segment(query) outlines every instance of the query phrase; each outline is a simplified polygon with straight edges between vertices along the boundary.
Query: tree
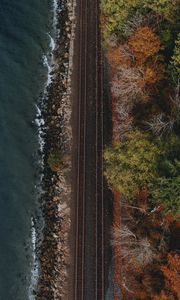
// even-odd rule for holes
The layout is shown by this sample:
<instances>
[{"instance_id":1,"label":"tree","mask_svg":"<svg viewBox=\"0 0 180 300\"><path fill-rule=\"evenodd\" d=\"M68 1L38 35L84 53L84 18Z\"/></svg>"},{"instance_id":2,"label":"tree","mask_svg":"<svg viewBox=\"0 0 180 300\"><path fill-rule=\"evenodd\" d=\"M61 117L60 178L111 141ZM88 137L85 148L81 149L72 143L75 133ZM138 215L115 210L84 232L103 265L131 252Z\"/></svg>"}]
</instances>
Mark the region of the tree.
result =
<instances>
[{"instance_id":1,"label":"tree","mask_svg":"<svg viewBox=\"0 0 180 300\"><path fill-rule=\"evenodd\" d=\"M125 65L130 66L134 58L134 57L128 45L126 44L122 45L121 45L114 47L109 47L107 52L108 60L109 64L110 62L111 67L116 68L117 68L121 65Z\"/></svg>"},{"instance_id":2,"label":"tree","mask_svg":"<svg viewBox=\"0 0 180 300\"><path fill-rule=\"evenodd\" d=\"M172 213L177 218L180 213L180 155L180 140L178 135L172 134L166 138L157 140L157 144L161 152L161 157L158 162L158 174L157 178L153 181L148 183L148 187L150 194L150 198L152 202L156 204L161 203L164 205L164 213Z\"/></svg>"},{"instance_id":3,"label":"tree","mask_svg":"<svg viewBox=\"0 0 180 300\"><path fill-rule=\"evenodd\" d=\"M172 295L167 295L167 294L163 289L160 294L156 295L151 299L156 300L175 300L174 296Z\"/></svg>"},{"instance_id":4,"label":"tree","mask_svg":"<svg viewBox=\"0 0 180 300\"><path fill-rule=\"evenodd\" d=\"M143 71L141 68L129 67L121 65L118 69L116 75L115 75L111 84L111 91L113 95L114 96L118 98L119 97L121 101L126 102L126 106L128 102L134 104L138 102L146 102L148 99L148 95L145 90L145 84L143 76Z\"/></svg>"},{"instance_id":5,"label":"tree","mask_svg":"<svg viewBox=\"0 0 180 300\"><path fill-rule=\"evenodd\" d=\"M150 27L153 31L157 31L161 22L162 22L162 17L154 12L152 11L144 13L143 12L141 9L137 10L136 11L132 17L133 18L128 18L128 19L125 25L125 33L126 37L127 37L131 36L134 32L136 30L140 27L144 27L146 26Z\"/></svg>"},{"instance_id":6,"label":"tree","mask_svg":"<svg viewBox=\"0 0 180 300\"><path fill-rule=\"evenodd\" d=\"M147 237L142 238L138 240L136 236L127 226L123 225L121 227L115 226L114 226L113 230L114 242L120 246L120 251L122 258L128 258L129 261L136 263L141 266L145 266L153 261L157 256L157 254L155 250L152 246L150 242Z\"/></svg>"},{"instance_id":7,"label":"tree","mask_svg":"<svg viewBox=\"0 0 180 300\"><path fill-rule=\"evenodd\" d=\"M165 65L161 62L158 61L158 59L160 60L161 57L160 56L157 58L156 56L156 58L153 62L153 60L149 63L144 66L144 79L147 85L152 85L157 83L164 79L165 79Z\"/></svg>"},{"instance_id":8,"label":"tree","mask_svg":"<svg viewBox=\"0 0 180 300\"><path fill-rule=\"evenodd\" d=\"M162 154L161 158L158 163L159 175L160 178L164 176L164 177L172 179L180 175L180 141L179 136L175 134L172 134L162 139L158 139L157 142L159 148L162 149Z\"/></svg>"},{"instance_id":9,"label":"tree","mask_svg":"<svg viewBox=\"0 0 180 300\"><path fill-rule=\"evenodd\" d=\"M149 121L145 122L145 125L146 123L148 127L155 135L160 136L164 134L167 134L172 132L175 122L174 118L167 118L163 113L159 113L161 114L156 115Z\"/></svg>"},{"instance_id":10,"label":"tree","mask_svg":"<svg viewBox=\"0 0 180 300\"><path fill-rule=\"evenodd\" d=\"M176 22L179 16L180 10L179 4L179 0L148 0L144 1L144 0L142 2L142 6L143 6L150 9L159 15L162 15L164 19L165 19L172 23Z\"/></svg>"},{"instance_id":11,"label":"tree","mask_svg":"<svg viewBox=\"0 0 180 300\"><path fill-rule=\"evenodd\" d=\"M128 134L126 139L118 144L113 148L107 148L104 153L105 163L106 167L105 172L109 185L114 189L119 192L125 195L128 199L132 200L139 191L139 190L145 186L154 179L157 175L157 161L161 152L155 144L151 142L147 133L143 133L137 130Z\"/></svg>"},{"instance_id":12,"label":"tree","mask_svg":"<svg viewBox=\"0 0 180 300\"><path fill-rule=\"evenodd\" d=\"M128 43L134 54L136 58L138 64L141 64L145 62L147 58L152 56L159 52L160 48L160 41L159 37L155 34L151 28L147 26L143 26L145 27L140 27L134 32L130 38L129 37Z\"/></svg>"},{"instance_id":13,"label":"tree","mask_svg":"<svg viewBox=\"0 0 180 300\"><path fill-rule=\"evenodd\" d=\"M102 12L106 21L104 25L104 31L103 29L105 39L107 39L112 33L116 32L120 32L126 34L128 29L127 24L129 21L134 19L136 12L140 12L138 16L132 23L135 23L135 25L142 25L147 24L153 27L152 21L153 19L152 17L154 13L154 24L156 25L160 18L165 20L171 23L176 23L180 15L179 0L101 0L101 6ZM143 22L144 16L149 15L147 18L150 18L150 22Z\"/></svg>"},{"instance_id":14,"label":"tree","mask_svg":"<svg viewBox=\"0 0 180 300\"><path fill-rule=\"evenodd\" d=\"M162 177L158 178L154 181L155 182L148 185L149 189L152 199L153 203L162 203L165 205L164 210L167 213L171 213L176 217L178 218L180 214L180 176L175 176L177 177L170 178Z\"/></svg>"},{"instance_id":15,"label":"tree","mask_svg":"<svg viewBox=\"0 0 180 300\"><path fill-rule=\"evenodd\" d=\"M175 126L175 125L179 125L180 121L180 84L178 83L176 88L173 89L171 93L168 97L168 103L170 107L168 113L160 113L156 115L153 116L150 120L145 122L145 124L147 124L149 130L151 130L155 135L160 136L165 135L163 134L168 134L172 133Z\"/></svg>"},{"instance_id":16,"label":"tree","mask_svg":"<svg viewBox=\"0 0 180 300\"><path fill-rule=\"evenodd\" d=\"M161 268L161 272L162 271L165 278L165 286L167 290L167 292L169 291L171 292L167 294L172 294L176 295L179 300L180 296L180 284L179 286L180 280L180 254L174 253L169 253L168 256L167 265L163 265Z\"/></svg>"},{"instance_id":17,"label":"tree","mask_svg":"<svg viewBox=\"0 0 180 300\"><path fill-rule=\"evenodd\" d=\"M134 258L140 265L145 266L151 263L156 257L157 259L157 254L155 250L152 246L149 239L146 237L139 240L139 241L136 248L135 248L133 252L134 252Z\"/></svg>"},{"instance_id":18,"label":"tree","mask_svg":"<svg viewBox=\"0 0 180 300\"><path fill-rule=\"evenodd\" d=\"M141 5L141 0L101 0L101 5L102 11L106 18L106 23L104 29L104 35L105 39L109 37L113 32L118 31L123 31L127 20L134 12L137 7Z\"/></svg>"},{"instance_id":19,"label":"tree","mask_svg":"<svg viewBox=\"0 0 180 300\"><path fill-rule=\"evenodd\" d=\"M67 166L69 161L70 161L70 159L69 155L63 155L60 150L52 150L49 155L47 161L50 168L53 172L57 172L61 170Z\"/></svg>"},{"instance_id":20,"label":"tree","mask_svg":"<svg viewBox=\"0 0 180 300\"><path fill-rule=\"evenodd\" d=\"M132 107L128 102L124 103L119 99L115 102L114 100L114 113L116 120L116 124L115 122L113 130L116 134L117 139L122 141L126 136L130 130L132 130L133 119L132 114Z\"/></svg>"},{"instance_id":21,"label":"tree","mask_svg":"<svg viewBox=\"0 0 180 300\"><path fill-rule=\"evenodd\" d=\"M171 119L175 119L174 120L178 125L180 121L180 83L179 79L177 85L174 89L173 95L170 96L171 112Z\"/></svg>"},{"instance_id":22,"label":"tree","mask_svg":"<svg viewBox=\"0 0 180 300\"><path fill-rule=\"evenodd\" d=\"M177 83L180 79L180 33L179 33L176 41L175 42L174 54L173 55L171 59L170 66L171 75L176 85Z\"/></svg>"}]
</instances>

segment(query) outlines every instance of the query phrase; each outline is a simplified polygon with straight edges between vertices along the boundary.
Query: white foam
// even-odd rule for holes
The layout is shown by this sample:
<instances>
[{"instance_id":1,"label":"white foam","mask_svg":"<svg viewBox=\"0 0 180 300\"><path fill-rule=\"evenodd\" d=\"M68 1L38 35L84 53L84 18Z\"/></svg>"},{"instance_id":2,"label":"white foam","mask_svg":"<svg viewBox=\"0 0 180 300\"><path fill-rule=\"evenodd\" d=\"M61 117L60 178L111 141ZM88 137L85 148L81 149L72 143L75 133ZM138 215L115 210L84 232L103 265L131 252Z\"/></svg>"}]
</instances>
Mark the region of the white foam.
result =
<instances>
[{"instance_id":1,"label":"white foam","mask_svg":"<svg viewBox=\"0 0 180 300\"><path fill-rule=\"evenodd\" d=\"M47 34L50 40L50 48L52 52L54 51L55 47L56 46L55 41L49 33Z\"/></svg>"},{"instance_id":2,"label":"white foam","mask_svg":"<svg viewBox=\"0 0 180 300\"><path fill-rule=\"evenodd\" d=\"M56 32L57 20L58 6L58 0L53 0L53 21L54 35Z\"/></svg>"},{"instance_id":3,"label":"white foam","mask_svg":"<svg viewBox=\"0 0 180 300\"><path fill-rule=\"evenodd\" d=\"M56 46L55 41L51 34L47 33L48 36L50 41L49 42L49 54L43 55L42 60L43 60L43 64L47 69L47 79L44 88L44 95L41 100L41 104L44 108L47 92L47 87L52 83L53 75L52 73L53 69L54 61L53 52ZM43 135L45 122L42 116L42 114L41 110L38 105L35 105L37 110L35 122L38 127L38 131L39 147L41 152L42 158L40 162L40 163L43 167L43 165L44 158L43 153L45 143ZM53 5L53 26L54 36L56 36L57 17L58 9L58 0L53 0L52 7Z\"/></svg>"},{"instance_id":4,"label":"white foam","mask_svg":"<svg viewBox=\"0 0 180 300\"><path fill-rule=\"evenodd\" d=\"M58 0L53 0L52 7L53 5L53 33L52 31L53 36L49 33L47 33L48 36L50 40L49 45L50 54L49 52L47 55L43 55L43 63L46 68L47 66L47 80L44 93L46 94L47 88L50 84L51 84L53 76L52 73L54 64L54 60L53 51L55 50L56 44L55 42L57 34L57 24L58 6ZM54 39L53 37L54 35Z\"/></svg>"},{"instance_id":5,"label":"white foam","mask_svg":"<svg viewBox=\"0 0 180 300\"><path fill-rule=\"evenodd\" d=\"M36 298L36 297L33 293L34 290L36 290L37 283L39 271L39 267L38 260L36 256L36 251L37 235L35 226L33 218L31 218L31 233L32 251L32 261L31 278L31 284L29 290L29 300L35 300Z\"/></svg>"},{"instance_id":6,"label":"white foam","mask_svg":"<svg viewBox=\"0 0 180 300\"><path fill-rule=\"evenodd\" d=\"M52 73L53 69L54 61L53 52L56 46L55 39L48 32L47 34L50 40L49 45L49 53L43 55L42 57L44 66L47 68L47 79L44 88L44 94L39 105L35 104L36 110L36 116L35 123L38 128L38 133L39 149L41 153L39 162L42 168L42 172L39 179L39 183L37 188L40 196L44 192L41 187L44 176L43 170L44 166L44 148L45 142L44 138L45 122L42 115L41 106L42 108L46 107L47 93L47 87L52 83L53 75ZM36 296L33 293L34 290L36 290L38 280L39 270L39 263L36 254L37 234L33 218L31 218L31 229L32 251L32 262L31 279L31 283L29 289L29 300L36 300ZM57 27L58 5L58 0L52 0L53 12L53 31L52 33L55 38L57 35Z\"/></svg>"},{"instance_id":7,"label":"white foam","mask_svg":"<svg viewBox=\"0 0 180 300\"><path fill-rule=\"evenodd\" d=\"M43 165L43 153L45 142L43 136L43 127L45 124L45 122L43 118L42 119L42 114L40 108L35 104L36 109L37 113L36 111L36 117L35 122L38 127L38 136L39 146L41 153L41 159L40 163L42 167Z\"/></svg>"},{"instance_id":8,"label":"white foam","mask_svg":"<svg viewBox=\"0 0 180 300\"><path fill-rule=\"evenodd\" d=\"M52 69L51 64L48 59L47 55L43 55L43 63L46 68L47 66L47 80L46 87L50 85L52 81L52 74L51 76Z\"/></svg>"},{"instance_id":9,"label":"white foam","mask_svg":"<svg viewBox=\"0 0 180 300\"><path fill-rule=\"evenodd\" d=\"M42 60L43 60L43 64L47 69L47 77L46 82L44 88L44 95L41 100L40 106L44 107L46 103L45 104L46 99L47 91L48 86L52 83L53 75L52 73L53 69L53 52L55 48L55 41L52 36L48 33L47 34L49 38L49 53L45 55L43 55ZM44 119L43 119L41 110L39 106L38 105L34 105L36 106L36 117L35 122L38 127L38 133L39 147L41 154L42 157L41 158L40 163L43 168L44 164L44 154L43 156L45 142L44 139L44 134L45 126L44 128L45 123ZM53 4L53 13L54 11L53 18L53 23L55 22L54 17L55 14L56 16L56 12L58 5L57 6L57 1L54 1ZM52 25L56 27L56 24Z\"/></svg>"}]
</instances>

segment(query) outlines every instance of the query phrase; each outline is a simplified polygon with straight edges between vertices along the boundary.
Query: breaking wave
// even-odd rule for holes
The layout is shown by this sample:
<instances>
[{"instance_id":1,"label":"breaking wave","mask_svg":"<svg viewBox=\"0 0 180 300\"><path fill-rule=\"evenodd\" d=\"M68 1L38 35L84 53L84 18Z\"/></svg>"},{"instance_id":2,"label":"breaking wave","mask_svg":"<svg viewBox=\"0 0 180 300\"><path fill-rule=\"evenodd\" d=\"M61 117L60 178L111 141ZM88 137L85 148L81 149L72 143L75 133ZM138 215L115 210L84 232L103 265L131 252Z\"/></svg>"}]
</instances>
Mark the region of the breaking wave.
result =
<instances>
[{"instance_id":1,"label":"breaking wave","mask_svg":"<svg viewBox=\"0 0 180 300\"><path fill-rule=\"evenodd\" d=\"M47 103L48 97L48 88L51 84L53 79L54 57L53 53L56 47L55 38L53 38L52 35L55 37L56 35L57 16L58 10L58 0L53 0L52 6L53 10L53 23L52 34L47 33L49 40L49 49L48 53L43 55L42 60L43 64L47 70L46 81L44 87L44 91L39 103L35 105L36 111L36 116L35 123L38 128L38 133L39 153L40 151L39 159L39 163L41 170L41 174L39 180L39 186L38 190L39 196L40 198L43 192L41 188L41 184L44 176L43 174L44 164L44 148L45 142L44 138L45 132L45 122L43 118L43 114L42 112ZM29 300L35 300L36 298L34 292L36 289L38 280L39 268L37 249L37 237L39 237L39 233L37 230L35 222L32 216L31 223L31 233L32 255L31 283L29 290Z\"/></svg>"}]
</instances>

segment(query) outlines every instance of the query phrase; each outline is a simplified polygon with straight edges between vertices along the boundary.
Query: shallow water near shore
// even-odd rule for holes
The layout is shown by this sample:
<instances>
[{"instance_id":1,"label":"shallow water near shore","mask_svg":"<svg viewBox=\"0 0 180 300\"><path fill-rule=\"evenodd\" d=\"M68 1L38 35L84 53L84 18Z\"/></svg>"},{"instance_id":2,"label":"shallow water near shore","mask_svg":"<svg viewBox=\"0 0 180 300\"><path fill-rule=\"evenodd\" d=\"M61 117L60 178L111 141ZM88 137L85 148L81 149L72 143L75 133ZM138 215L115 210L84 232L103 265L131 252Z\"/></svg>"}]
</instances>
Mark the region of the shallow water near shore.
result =
<instances>
[{"instance_id":1,"label":"shallow water near shore","mask_svg":"<svg viewBox=\"0 0 180 300\"><path fill-rule=\"evenodd\" d=\"M47 74L48 68L44 63L43 58L50 50L50 43L53 44L48 34L51 34L53 29L53 1L47 0L1 0L0 3L0 300L19 300L34 299L30 297L30 286L32 282L32 270L34 258L34 250L35 232L32 227L39 212L39 204L38 199L39 193L37 188L41 170L38 162L40 158L39 151L38 128L35 121L37 111L36 107L40 93L43 93L47 80Z\"/></svg>"}]
</instances>

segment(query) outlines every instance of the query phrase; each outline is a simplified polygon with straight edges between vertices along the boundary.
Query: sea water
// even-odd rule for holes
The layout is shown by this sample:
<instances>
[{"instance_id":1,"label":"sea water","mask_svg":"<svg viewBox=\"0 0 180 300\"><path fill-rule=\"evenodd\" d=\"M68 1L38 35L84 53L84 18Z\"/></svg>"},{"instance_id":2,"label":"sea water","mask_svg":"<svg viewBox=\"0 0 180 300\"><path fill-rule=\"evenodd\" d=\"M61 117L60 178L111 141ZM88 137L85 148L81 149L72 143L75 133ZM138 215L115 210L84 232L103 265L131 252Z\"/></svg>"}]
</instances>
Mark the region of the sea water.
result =
<instances>
[{"instance_id":1,"label":"sea water","mask_svg":"<svg viewBox=\"0 0 180 300\"><path fill-rule=\"evenodd\" d=\"M42 177L42 161L43 141L38 126L43 126L43 121L41 118L40 105L47 83L50 83L49 70L48 53L54 46L54 42L51 37L54 30L53 26L56 19L53 9L57 1L49 0L0 0L0 300L20 300L33 299L33 292L38 274L38 265L36 261L35 246L37 239L37 229L39 210L39 182Z\"/></svg>"}]
</instances>

